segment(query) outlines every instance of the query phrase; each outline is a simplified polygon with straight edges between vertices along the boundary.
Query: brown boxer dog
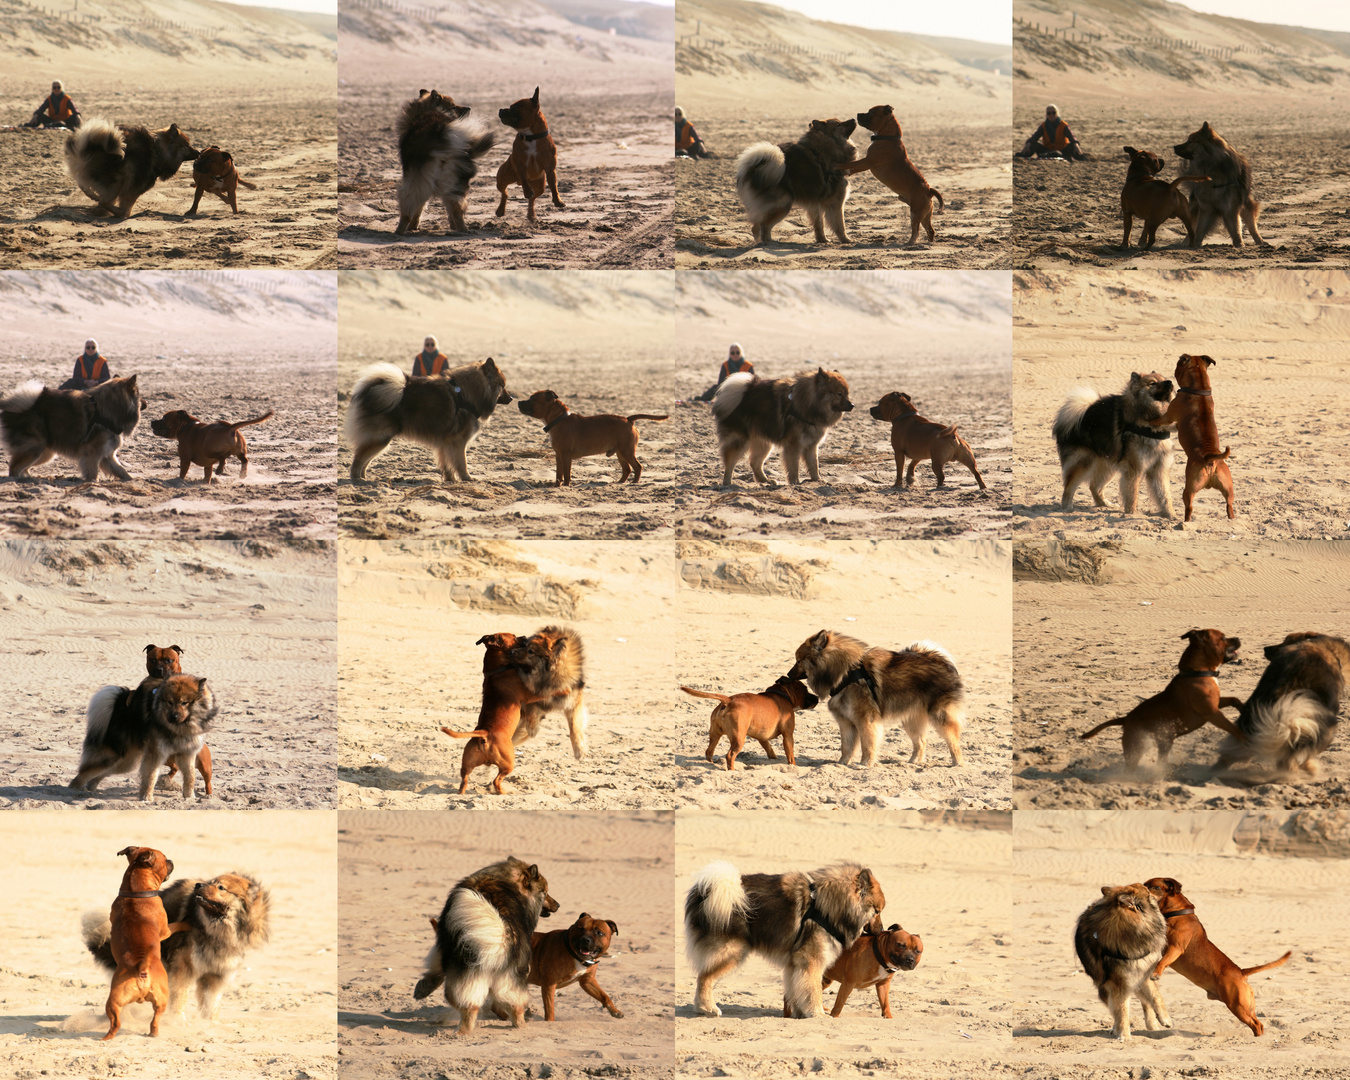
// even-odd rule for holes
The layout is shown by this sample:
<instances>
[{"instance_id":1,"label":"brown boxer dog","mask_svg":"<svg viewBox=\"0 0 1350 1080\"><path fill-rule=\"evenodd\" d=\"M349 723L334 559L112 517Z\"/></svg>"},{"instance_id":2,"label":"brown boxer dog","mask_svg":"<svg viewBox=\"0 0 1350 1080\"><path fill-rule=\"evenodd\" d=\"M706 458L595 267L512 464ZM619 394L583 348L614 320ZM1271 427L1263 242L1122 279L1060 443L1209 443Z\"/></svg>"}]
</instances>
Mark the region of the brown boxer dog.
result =
<instances>
[{"instance_id":1,"label":"brown boxer dog","mask_svg":"<svg viewBox=\"0 0 1350 1080\"><path fill-rule=\"evenodd\" d=\"M492 783L492 791L502 795L502 779L513 771L515 738L520 719L521 706L560 695L536 694L524 684L520 670L513 665L512 650L527 640L510 633L494 633L480 638L476 643L484 645L482 702L476 730L463 732L444 727L439 730L452 737L469 740L462 754L460 795L465 795L470 774L481 765L497 765L498 772ZM561 653L563 644L560 638L555 648Z\"/></svg>"},{"instance_id":2,"label":"brown boxer dog","mask_svg":"<svg viewBox=\"0 0 1350 1080\"><path fill-rule=\"evenodd\" d=\"M183 650L177 644L163 649L149 643L145 648L147 670L150 677L162 679L174 674L182 674L179 658ZM209 747L204 744L196 760L196 766L205 783L205 795L209 797L212 793L212 765ZM164 776L171 781L179 773L175 761L168 762L169 772Z\"/></svg>"},{"instance_id":3,"label":"brown boxer dog","mask_svg":"<svg viewBox=\"0 0 1350 1080\"><path fill-rule=\"evenodd\" d=\"M559 988L576 982L590 996L602 1004L613 1017L622 1018L623 1014L599 985L594 966L605 957L612 937L618 934L617 926L613 921L593 918L583 912L569 928L545 933L537 932L532 935L532 957L527 983L541 987L546 1022L555 1020L555 992Z\"/></svg>"},{"instance_id":4,"label":"brown boxer dog","mask_svg":"<svg viewBox=\"0 0 1350 1080\"><path fill-rule=\"evenodd\" d=\"M571 485L571 462L581 457L601 455L617 456L622 468L620 483L627 479L631 472L634 484L640 479L642 467L635 455L639 435L633 421L640 420L665 421L668 415L635 414L624 417L608 414L589 416L574 415L552 390L542 390L517 403L520 413L545 422L544 431L550 435L555 455L556 486Z\"/></svg>"},{"instance_id":5,"label":"brown boxer dog","mask_svg":"<svg viewBox=\"0 0 1350 1080\"><path fill-rule=\"evenodd\" d=\"M152 432L157 436L177 439L180 462L180 481L186 478L189 468L194 464L205 468L203 482L213 482L212 466L216 466L216 475L223 475L225 462L229 456L238 457L241 463L240 479L246 477L248 469L247 445L240 428L263 422L275 415L272 410L249 420L231 423L222 421L207 424L183 410L176 410L151 423Z\"/></svg>"},{"instance_id":6,"label":"brown boxer dog","mask_svg":"<svg viewBox=\"0 0 1350 1080\"><path fill-rule=\"evenodd\" d=\"M1082 734L1080 738L1089 739L1112 725L1122 726L1122 746L1127 766L1132 769L1138 766L1151 740L1156 746L1159 766L1166 763L1174 740L1209 723L1240 739L1246 740L1220 710L1229 707L1241 709L1243 702L1237 698L1220 696L1216 675L1223 663L1239 663L1240 639L1227 637L1218 629L1192 629L1180 637L1188 643L1178 663L1179 673L1164 690L1140 703L1126 715L1106 722Z\"/></svg>"},{"instance_id":7,"label":"brown boxer dog","mask_svg":"<svg viewBox=\"0 0 1350 1080\"><path fill-rule=\"evenodd\" d=\"M891 440L896 462L896 488L902 487L902 477L906 455L911 459L904 483L913 485L915 467L920 460L930 460L939 488L945 484L944 466L951 460L958 461L971 471L982 491L987 490L970 446L958 433L957 425L947 425L927 420L919 415L908 394L893 391L884 396L869 412L873 419L892 422Z\"/></svg>"},{"instance_id":8,"label":"brown boxer dog","mask_svg":"<svg viewBox=\"0 0 1350 1080\"><path fill-rule=\"evenodd\" d=\"M158 889L173 871L173 864L160 851L150 848L128 846L116 854L127 857L128 863L117 898L112 905L110 943L116 965L105 1010L111 1026L103 1041L113 1039L120 1027L120 1011L129 1004L150 1001L154 1009L149 1035L158 1037L159 1021L170 1001L168 979L160 954L161 942L178 932L192 930L188 922L169 923Z\"/></svg>"},{"instance_id":9,"label":"brown boxer dog","mask_svg":"<svg viewBox=\"0 0 1350 1080\"><path fill-rule=\"evenodd\" d=\"M187 215L196 215L202 194L208 191L217 195L237 214L236 190L238 185L255 190L257 186L239 176L229 153L221 150L217 145L201 151L193 166L193 180L196 187L193 204Z\"/></svg>"},{"instance_id":10,"label":"brown boxer dog","mask_svg":"<svg viewBox=\"0 0 1350 1080\"><path fill-rule=\"evenodd\" d=\"M897 924L893 924L885 931L878 934L865 933L848 949L844 951L824 973L822 987L827 988L834 980L840 983L831 1015L836 1018L841 1014L849 994L855 989L874 985L885 1019L894 1018L889 1003L889 986L896 970L913 970L920 961L923 949L921 937L907 933Z\"/></svg>"},{"instance_id":11,"label":"brown boxer dog","mask_svg":"<svg viewBox=\"0 0 1350 1080\"><path fill-rule=\"evenodd\" d=\"M1217 489L1225 495L1228 519L1235 517L1233 480L1226 462L1231 448L1220 449L1211 388L1207 369L1216 362L1208 356L1182 354L1173 373L1177 386L1177 395L1161 416L1146 420L1152 426L1178 425L1178 438L1187 457L1185 484L1183 497L1185 522L1191 520L1193 499L1200 490Z\"/></svg>"},{"instance_id":12,"label":"brown boxer dog","mask_svg":"<svg viewBox=\"0 0 1350 1080\"><path fill-rule=\"evenodd\" d=\"M1250 975L1285 964L1293 953L1288 951L1276 961L1250 968L1240 968L1210 942L1192 904L1181 892L1182 885L1173 878L1154 877L1143 883L1156 899L1167 923L1167 946L1152 976L1157 978L1170 966L1187 979L1204 990L1210 999L1223 1002L1230 1011L1258 1037L1263 1034L1263 1025L1255 1012L1253 991L1245 979Z\"/></svg>"},{"instance_id":13,"label":"brown boxer dog","mask_svg":"<svg viewBox=\"0 0 1350 1080\"><path fill-rule=\"evenodd\" d=\"M863 158L847 163L833 166L848 175L870 170L875 177L892 190L911 208L911 245L916 242L920 227L925 229L930 243L936 239L932 222L933 200L937 200L939 212L944 205L941 193L930 186L909 158L902 141L902 131L890 105L872 107L868 112L857 114L857 124L873 133L871 142Z\"/></svg>"},{"instance_id":14,"label":"brown boxer dog","mask_svg":"<svg viewBox=\"0 0 1350 1080\"><path fill-rule=\"evenodd\" d=\"M714 707L710 718L709 743L705 756L709 762L713 761L716 748L724 736L728 739L729 747L726 757L726 768L734 771L736 758L749 738L760 742L769 758L777 757L770 740L782 737L788 764L795 765L794 735L796 709L811 710L820 702L801 681L783 676L762 693L742 693L728 696L680 686L683 691L693 696L717 700L720 704Z\"/></svg>"},{"instance_id":15,"label":"brown boxer dog","mask_svg":"<svg viewBox=\"0 0 1350 1080\"><path fill-rule=\"evenodd\" d=\"M1195 234L1194 216L1189 206L1187 195L1177 190L1177 185L1183 182L1200 182L1209 180L1209 176L1181 176L1169 182L1156 179L1156 174L1163 170L1165 164L1157 155L1125 145L1124 152L1131 159L1121 196L1124 234L1122 246L1128 249L1134 215L1142 219L1140 246L1144 251L1153 247L1158 227L1173 216L1181 220L1186 230L1189 248L1199 247Z\"/></svg>"},{"instance_id":16,"label":"brown boxer dog","mask_svg":"<svg viewBox=\"0 0 1350 1080\"><path fill-rule=\"evenodd\" d=\"M509 155L498 170L496 184L501 196L495 215L501 217L505 215L508 187L514 183L519 183L528 202L528 221L535 223L535 199L543 193L546 180L555 207L564 208L557 189L557 149L549 133L546 119L539 107L539 88L537 86L532 98L518 100L508 108L499 110L499 120L517 132Z\"/></svg>"}]
</instances>

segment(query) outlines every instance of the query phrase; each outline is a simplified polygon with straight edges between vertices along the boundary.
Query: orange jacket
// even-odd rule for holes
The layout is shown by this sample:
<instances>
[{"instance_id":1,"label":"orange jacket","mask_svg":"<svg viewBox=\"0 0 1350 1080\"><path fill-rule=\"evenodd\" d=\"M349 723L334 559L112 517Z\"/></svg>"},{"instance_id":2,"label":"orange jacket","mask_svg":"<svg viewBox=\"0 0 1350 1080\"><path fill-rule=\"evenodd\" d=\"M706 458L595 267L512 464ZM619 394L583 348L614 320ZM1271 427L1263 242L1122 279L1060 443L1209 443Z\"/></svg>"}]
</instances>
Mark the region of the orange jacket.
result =
<instances>
[{"instance_id":1,"label":"orange jacket","mask_svg":"<svg viewBox=\"0 0 1350 1080\"><path fill-rule=\"evenodd\" d=\"M82 353L76 358L73 377L77 379L94 380L101 382L109 380L110 375L106 360L101 354L91 359Z\"/></svg>"},{"instance_id":2,"label":"orange jacket","mask_svg":"<svg viewBox=\"0 0 1350 1080\"><path fill-rule=\"evenodd\" d=\"M1055 151L1062 151L1075 141L1069 126L1060 118L1052 128L1048 122L1044 123L1038 128L1037 135L1048 148Z\"/></svg>"},{"instance_id":3,"label":"orange jacket","mask_svg":"<svg viewBox=\"0 0 1350 1080\"><path fill-rule=\"evenodd\" d=\"M69 96L63 93L49 95L44 104L50 120L61 123L77 113Z\"/></svg>"},{"instance_id":4,"label":"orange jacket","mask_svg":"<svg viewBox=\"0 0 1350 1080\"><path fill-rule=\"evenodd\" d=\"M730 359L724 361L719 372L718 380L719 386L729 375L743 372L753 374L753 364L747 359L742 357L734 360Z\"/></svg>"},{"instance_id":5,"label":"orange jacket","mask_svg":"<svg viewBox=\"0 0 1350 1080\"><path fill-rule=\"evenodd\" d=\"M675 126L676 150L688 150L700 140L692 124L684 119L676 120Z\"/></svg>"},{"instance_id":6,"label":"orange jacket","mask_svg":"<svg viewBox=\"0 0 1350 1080\"><path fill-rule=\"evenodd\" d=\"M448 368L448 358L443 354L439 353L432 359L428 368L424 353L420 352L415 355L412 375L417 376L432 376L442 374Z\"/></svg>"}]
</instances>

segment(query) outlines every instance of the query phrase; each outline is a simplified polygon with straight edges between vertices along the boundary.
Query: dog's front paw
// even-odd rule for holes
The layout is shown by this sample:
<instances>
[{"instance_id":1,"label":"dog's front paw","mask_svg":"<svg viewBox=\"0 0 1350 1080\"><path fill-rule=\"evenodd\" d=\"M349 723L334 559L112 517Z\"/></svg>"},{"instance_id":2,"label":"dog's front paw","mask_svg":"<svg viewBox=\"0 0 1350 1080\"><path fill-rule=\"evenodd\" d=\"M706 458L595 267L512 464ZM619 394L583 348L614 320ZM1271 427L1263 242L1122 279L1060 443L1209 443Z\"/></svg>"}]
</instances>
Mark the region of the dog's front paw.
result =
<instances>
[{"instance_id":1,"label":"dog's front paw","mask_svg":"<svg viewBox=\"0 0 1350 1080\"><path fill-rule=\"evenodd\" d=\"M714 1005L707 1007L695 1006L695 1010L698 1015L708 1017L720 1017L723 1015L719 1007Z\"/></svg>"},{"instance_id":2,"label":"dog's front paw","mask_svg":"<svg viewBox=\"0 0 1350 1080\"><path fill-rule=\"evenodd\" d=\"M613 1008L609 1010L612 1016L616 1018L623 1018L624 1014L617 1008Z\"/></svg>"}]
</instances>

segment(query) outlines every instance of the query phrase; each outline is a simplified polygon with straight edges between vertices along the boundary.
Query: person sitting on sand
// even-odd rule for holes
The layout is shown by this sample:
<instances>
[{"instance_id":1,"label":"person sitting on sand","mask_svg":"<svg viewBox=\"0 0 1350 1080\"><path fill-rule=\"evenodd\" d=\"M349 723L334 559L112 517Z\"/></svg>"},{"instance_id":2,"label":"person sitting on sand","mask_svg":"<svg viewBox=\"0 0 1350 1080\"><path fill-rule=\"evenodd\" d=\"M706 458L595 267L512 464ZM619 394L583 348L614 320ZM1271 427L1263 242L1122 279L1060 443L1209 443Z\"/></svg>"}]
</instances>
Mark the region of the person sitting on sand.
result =
<instances>
[{"instance_id":1,"label":"person sitting on sand","mask_svg":"<svg viewBox=\"0 0 1350 1080\"><path fill-rule=\"evenodd\" d=\"M429 335L425 338L423 351L415 355L412 375L417 376L434 376L443 374L448 368L449 360L445 355L439 352L437 340L434 336Z\"/></svg>"},{"instance_id":2,"label":"person sitting on sand","mask_svg":"<svg viewBox=\"0 0 1350 1080\"><path fill-rule=\"evenodd\" d=\"M676 107L674 112L675 134L675 156L679 157L700 158L707 158L709 154L695 128L685 117L681 108Z\"/></svg>"},{"instance_id":3,"label":"person sitting on sand","mask_svg":"<svg viewBox=\"0 0 1350 1080\"><path fill-rule=\"evenodd\" d=\"M69 96L65 94L62 82L54 79L51 88L51 94L41 104L27 123L22 126L33 128L41 126L46 128L63 127L74 130L80 127L81 117Z\"/></svg>"},{"instance_id":4,"label":"person sitting on sand","mask_svg":"<svg viewBox=\"0 0 1350 1080\"><path fill-rule=\"evenodd\" d=\"M73 376L59 387L63 390L84 390L92 388L110 379L111 373L106 359L100 354L98 344L95 339L90 338L86 341L83 352L75 359Z\"/></svg>"},{"instance_id":5,"label":"person sitting on sand","mask_svg":"<svg viewBox=\"0 0 1350 1080\"><path fill-rule=\"evenodd\" d=\"M1070 128L1062 119L1056 106L1050 103L1046 108L1044 121L1027 141L1015 157L1060 158L1071 160L1087 160Z\"/></svg>"},{"instance_id":6,"label":"person sitting on sand","mask_svg":"<svg viewBox=\"0 0 1350 1080\"><path fill-rule=\"evenodd\" d=\"M703 392L697 400L704 401L711 401L717 390L730 375L740 373L754 374L753 364L744 356L740 344L734 342L730 345L728 358L721 366L716 383Z\"/></svg>"}]
</instances>

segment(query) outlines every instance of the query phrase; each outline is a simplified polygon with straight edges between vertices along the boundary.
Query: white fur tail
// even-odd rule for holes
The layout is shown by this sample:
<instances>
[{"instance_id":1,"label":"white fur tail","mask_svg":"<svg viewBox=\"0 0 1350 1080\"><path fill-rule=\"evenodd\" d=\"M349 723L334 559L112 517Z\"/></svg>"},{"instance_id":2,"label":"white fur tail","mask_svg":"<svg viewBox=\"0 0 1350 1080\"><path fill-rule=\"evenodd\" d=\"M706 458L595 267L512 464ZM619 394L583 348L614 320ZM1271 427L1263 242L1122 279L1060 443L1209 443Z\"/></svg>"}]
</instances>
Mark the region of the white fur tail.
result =
<instances>
[{"instance_id":1,"label":"white fur tail","mask_svg":"<svg viewBox=\"0 0 1350 1080\"><path fill-rule=\"evenodd\" d=\"M4 397L0 399L0 410L8 412L23 412L31 408L44 389L44 384L39 380L29 380Z\"/></svg>"},{"instance_id":2,"label":"white fur tail","mask_svg":"<svg viewBox=\"0 0 1350 1080\"><path fill-rule=\"evenodd\" d=\"M942 646L930 640L920 640L911 643L906 647L906 651L913 651L933 653L941 656L955 667L955 661L951 654Z\"/></svg>"},{"instance_id":3,"label":"white fur tail","mask_svg":"<svg viewBox=\"0 0 1350 1080\"><path fill-rule=\"evenodd\" d=\"M109 941L111 934L111 927L110 916L106 911L90 910L82 914L81 921L81 933L82 939L89 950L97 959L98 951Z\"/></svg>"},{"instance_id":4,"label":"white fur tail","mask_svg":"<svg viewBox=\"0 0 1350 1080\"><path fill-rule=\"evenodd\" d=\"M738 191L746 185L757 191L773 187L780 184L785 174L785 156L778 146L764 141L747 147L739 156L736 163L736 182Z\"/></svg>"},{"instance_id":5,"label":"white fur tail","mask_svg":"<svg viewBox=\"0 0 1350 1080\"><path fill-rule=\"evenodd\" d=\"M1253 707L1251 718L1250 754L1258 760L1270 764L1287 761L1292 765L1301 765L1312 756L1330 716L1325 708L1312 694L1302 691L1283 696L1273 703Z\"/></svg>"},{"instance_id":6,"label":"white fur tail","mask_svg":"<svg viewBox=\"0 0 1350 1080\"><path fill-rule=\"evenodd\" d=\"M1093 388L1080 386L1074 388L1067 399L1058 411L1052 427L1054 437L1061 440L1080 424L1083 416L1087 409L1101 397Z\"/></svg>"},{"instance_id":7,"label":"white fur tail","mask_svg":"<svg viewBox=\"0 0 1350 1080\"><path fill-rule=\"evenodd\" d=\"M743 912L749 907L749 901L743 887L739 870L729 862L715 862L704 867L691 885L690 893L700 892L704 898L699 906L707 925L715 932L724 931L737 912ZM692 947L694 935L686 934Z\"/></svg>"},{"instance_id":8,"label":"white fur tail","mask_svg":"<svg viewBox=\"0 0 1350 1080\"><path fill-rule=\"evenodd\" d=\"M376 363L362 370L353 391L345 422L345 433L349 443L359 443L367 418L387 412L396 407L400 400L406 385L406 377L399 367L389 363Z\"/></svg>"},{"instance_id":9,"label":"white fur tail","mask_svg":"<svg viewBox=\"0 0 1350 1080\"><path fill-rule=\"evenodd\" d=\"M126 692L126 688L113 685L103 686L90 700L86 712L86 731L85 742L87 746L99 746L105 741L108 725L117 702L121 695Z\"/></svg>"},{"instance_id":10,"label":"white fur tail","mask_svg":"<svg viewBox=\"0 0 1350 1080\"><path fill-rule=\"evenodd\" d=\"M711 411L716 419L725 420L740 404L748 387L755 380L751 373L737 373L729 376L718 388L711 404Z\"/></svg>"},{"instance_id":11,"label":"white fur tail","mask_svg":"<svg viewBox=\"0 0 1350 1080\"><path fill-rule=\"evenodd\" d=\"M453 889L444 922L457 926L465 942L471 943L478 955L478 966L491 969L503 968L508 958L506 926L496 908L479 893L465 888Z\"/></svg>"},{"instance_id":12,"label":"white fur tail","mask_svg":"<svg viewBox=\"0 0 1350 1080\"><path fill-rule=\"evenodd\" d=\"M93 151L120 157L125 155L125 145L122 133L114 123L101 117L91 117L83 122L79 130L67 136L64 147L64 153L67 172L79 187L92 197L99 197L92 184L87 159Z\"/></svg>"}]
</instances>

